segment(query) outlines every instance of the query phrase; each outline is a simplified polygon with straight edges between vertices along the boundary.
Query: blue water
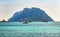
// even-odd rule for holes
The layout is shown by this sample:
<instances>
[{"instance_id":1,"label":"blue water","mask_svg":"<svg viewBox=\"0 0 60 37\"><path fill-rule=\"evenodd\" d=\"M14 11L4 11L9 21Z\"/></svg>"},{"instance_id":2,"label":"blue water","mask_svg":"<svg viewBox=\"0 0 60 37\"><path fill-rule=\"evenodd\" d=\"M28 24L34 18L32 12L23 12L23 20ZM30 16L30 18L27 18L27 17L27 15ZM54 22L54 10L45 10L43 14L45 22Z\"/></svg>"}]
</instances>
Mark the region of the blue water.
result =
<instances>
[{"instance_id":1,"label":"blue water","mask_svg":"<svg viewBox=\"0 0 60 37\"><path fill-rule=\"evenodd\" d=\"M44 37L48 35L48 37L54 35L52 36L57 37L57 35L60 37L59 34L60 36L60 22L28 22L27 24L23 24L23 22L0 22L0 36L3 37L30 37L34 36L32 37L37 37L37 36L40 37L40 36ZM32 35L32 36L31 36L31 35ZM35 36L35 35L36 35L36 36Z\"/></svg>"}]
</instances>

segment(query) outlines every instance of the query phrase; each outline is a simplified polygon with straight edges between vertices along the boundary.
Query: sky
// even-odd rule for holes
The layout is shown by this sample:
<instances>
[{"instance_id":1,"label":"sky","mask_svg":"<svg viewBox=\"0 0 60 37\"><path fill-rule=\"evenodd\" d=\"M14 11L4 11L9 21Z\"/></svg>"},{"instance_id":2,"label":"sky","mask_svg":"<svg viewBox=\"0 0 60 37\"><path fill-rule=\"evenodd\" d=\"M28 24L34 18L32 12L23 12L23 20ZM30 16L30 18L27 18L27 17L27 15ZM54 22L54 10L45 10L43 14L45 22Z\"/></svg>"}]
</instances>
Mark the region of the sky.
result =
<instances>
[{"instance_id":1,"label":"sky","mask_svg":"<svg viewBox=\"0 0 60 37\"><path fill-rule=\"evenodd\" d=\"M60 0L0 0L0 21L4 19L7 20L12 17L15 12L23 10L23 9L29 7L27 8L35 7L39 8L43 10L55 21L60 21Z\"/></svg>"}]
</instances>

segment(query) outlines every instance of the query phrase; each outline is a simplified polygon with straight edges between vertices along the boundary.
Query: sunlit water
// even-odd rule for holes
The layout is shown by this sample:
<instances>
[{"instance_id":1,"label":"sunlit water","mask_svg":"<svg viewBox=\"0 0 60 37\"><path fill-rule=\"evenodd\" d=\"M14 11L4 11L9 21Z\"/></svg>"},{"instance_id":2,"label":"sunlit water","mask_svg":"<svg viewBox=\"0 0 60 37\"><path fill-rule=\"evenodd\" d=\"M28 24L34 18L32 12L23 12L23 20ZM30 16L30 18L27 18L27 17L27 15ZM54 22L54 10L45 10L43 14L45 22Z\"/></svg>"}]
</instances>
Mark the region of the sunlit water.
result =
<instances>
[{"instance_id":1,"label":"sunlit water","mask_svg":"<svg viewBox=\"0 0 60 37\"><path fill-rule=\"evenodd\" d=\"M23 22L0 22L0 37L60 37L60 22L30 22L23 24Z\"/></svg>"}]
</instances>

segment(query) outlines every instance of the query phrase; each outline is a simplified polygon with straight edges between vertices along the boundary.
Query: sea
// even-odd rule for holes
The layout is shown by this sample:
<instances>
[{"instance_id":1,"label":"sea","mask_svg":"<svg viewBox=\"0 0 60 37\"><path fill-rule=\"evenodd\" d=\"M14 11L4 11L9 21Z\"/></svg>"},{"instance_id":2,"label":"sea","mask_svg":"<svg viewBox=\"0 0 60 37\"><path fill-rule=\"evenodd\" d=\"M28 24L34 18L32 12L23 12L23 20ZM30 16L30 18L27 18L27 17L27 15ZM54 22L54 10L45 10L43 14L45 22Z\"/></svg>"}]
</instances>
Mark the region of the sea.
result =
<instances>
[{"instance_id":1,"label":"sea","mask_svg":"<svg viewBox=\"0 0 60 37\"><path fill-rule=\"evenodd\" d=\"M49 21L51 22L26 22L28 23L24 22L0 22L0 37L60 37L60 22L55 22Z\"/></svg>"}]
</instances>

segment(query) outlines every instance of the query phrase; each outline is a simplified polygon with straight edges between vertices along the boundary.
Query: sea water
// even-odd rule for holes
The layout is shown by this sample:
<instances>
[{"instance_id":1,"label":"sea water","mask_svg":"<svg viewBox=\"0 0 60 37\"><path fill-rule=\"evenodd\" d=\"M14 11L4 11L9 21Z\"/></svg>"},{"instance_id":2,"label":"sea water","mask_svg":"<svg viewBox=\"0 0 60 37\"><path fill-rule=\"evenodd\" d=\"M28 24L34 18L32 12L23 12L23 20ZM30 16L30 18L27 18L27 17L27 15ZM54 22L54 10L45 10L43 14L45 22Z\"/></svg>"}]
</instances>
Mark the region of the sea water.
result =
<instances>
[{"instance_id":1,"label":"sea water","mask_svg":"<svg viewBox=\"0 0 60 37\"><path fill-rule=\"evenodd\" d=\"M0 37L60 37L60 22L30 22L23 24L23 22L0 22Z\"/></svg>"}]
</instances>

